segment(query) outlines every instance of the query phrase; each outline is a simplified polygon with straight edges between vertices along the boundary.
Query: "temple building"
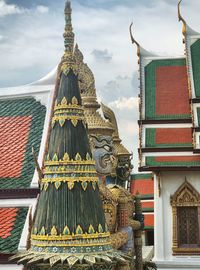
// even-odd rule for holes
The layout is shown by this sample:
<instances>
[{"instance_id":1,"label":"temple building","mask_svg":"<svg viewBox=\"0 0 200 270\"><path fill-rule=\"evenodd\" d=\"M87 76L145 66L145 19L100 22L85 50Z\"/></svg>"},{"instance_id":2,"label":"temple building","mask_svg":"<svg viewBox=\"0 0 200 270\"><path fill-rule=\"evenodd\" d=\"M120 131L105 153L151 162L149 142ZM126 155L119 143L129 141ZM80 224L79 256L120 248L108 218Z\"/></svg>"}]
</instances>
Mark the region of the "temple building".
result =
<instances>
[{"instance_id":1,"label":"temple building","mask_svg":"<svg viewBox=\"0 0 200 270\"><path fill-rule=\"evenodd\" d=\"M139 58L140 78L140 94L139 145L139 170L144 173L148 171L152 171L154 176L154 222L155 244L155 255L154 260L159 269L199 269L200 265L200 222L199 218L200 212L200 130L200 65L199 61L200 57L200 34L190 28L181 15L179 2L178 11L179 19L183 25L183 40L185 48L185 54L181 57L172 56L172 57L157 56L143 49L137 41L132 37L132 42L137 45L137 53Z\"/></svg>"}]
</instances>

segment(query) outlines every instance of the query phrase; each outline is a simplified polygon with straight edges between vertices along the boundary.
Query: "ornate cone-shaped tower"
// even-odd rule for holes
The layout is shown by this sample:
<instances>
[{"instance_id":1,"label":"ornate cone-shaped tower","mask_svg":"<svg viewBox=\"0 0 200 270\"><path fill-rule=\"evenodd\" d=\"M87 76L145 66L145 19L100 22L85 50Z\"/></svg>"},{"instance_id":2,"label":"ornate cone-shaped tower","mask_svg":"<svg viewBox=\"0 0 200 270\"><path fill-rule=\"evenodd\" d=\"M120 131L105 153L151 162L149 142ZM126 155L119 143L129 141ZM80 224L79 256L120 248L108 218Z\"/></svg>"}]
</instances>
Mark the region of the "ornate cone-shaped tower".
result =
<instances>
[{"instance_id":1,"label":"ornate cone-shaped tower","mask_svg":"<svg viewBox=\"0 0 200 270\"><path fill-rule=\"evenodd\" d=\"M30 269L49 269L49 266L62 265L60 269L67 269L76 264L81 264L89 269L92 265L105 264L105 269L112 267L112 258L123 260L120 255L112 250L109 234L105 220L102 204L99 194L98 179L95 168L95 163L92 157L89 144L87 132L84 120L84 114L79 89L77 75L77 68L74 61L73 48L74 50L74 35L72 31L71 18L71 6L67 1L65 10L66 20L66 24L64 36L65 40L65 52L58 70L58 86L55 93L55 102L51 122L52 120L48 145L48 151L45 160L42 179L40 185L41 190L35 215L31 236L31 246L29 250L24 253L20 253L13 257L21 262L28 265Z\"/></svg>"}]
</instances>

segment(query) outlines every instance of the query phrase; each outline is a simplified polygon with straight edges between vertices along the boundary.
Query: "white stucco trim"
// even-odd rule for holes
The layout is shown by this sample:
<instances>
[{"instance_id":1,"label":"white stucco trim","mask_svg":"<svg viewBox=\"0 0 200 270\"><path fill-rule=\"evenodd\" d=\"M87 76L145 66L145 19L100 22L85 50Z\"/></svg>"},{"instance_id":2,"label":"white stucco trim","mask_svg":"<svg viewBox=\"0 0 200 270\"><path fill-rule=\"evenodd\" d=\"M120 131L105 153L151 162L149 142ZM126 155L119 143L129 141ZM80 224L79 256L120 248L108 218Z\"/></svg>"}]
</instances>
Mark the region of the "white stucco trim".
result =
<instances>
[{"instance_id":1,"label":"white stucco trim","mask_svg":"<svg viewBox=\"0 0 200 270\"><path fill-rule=\"evenodd\" d=\"M46 94L46 114L44 124L42 137L40 147L38 158L38 162L40 166L41 168L42 166L42 165L45 149L48 132L50 120L52 104L53 100L54 91L54 87L52 85L52 87ZM33 178L31 183L31 187L38 187L38 175L37 170L35 170Z\"/></svg>"},{"instance_id":2,"label":"white stucco trim","mask_svg":"<svg viewBox=\"0 0 200 270\"><path fill-rule=\"evenodd\" d=\"M143 156L144 158L150 156L156 156L154 157L159 156L159 157L162 156L195 156L197 155L198 157L198 154L195 155L193 152L152 152L148 153L143 153Z\"/></svg>"},{"instance_id":3,"label":"white stucco trim","mask_svg":"<svg viewBox=\"0 0 200 270\"><path fill-rule=\"evenodd\" d=\"M161 197L159 197L158 186L159 185L157 176L158 175L154 174L154 240L155 244L154 251L154 261L162 260L164 256L164 246L165 248L164 239L164 227L163 229L164 224L163 209L163 205ZM158 243L161 243L159 246Z\"/></svg>"},{"instance_id":4,"label":"white stucco trim","mask_svg":"<svg viewBox=\"0 0 200 270\"><path fill-rule=\"evenodd\" d=\"M143 124L143 127L146 128L192 128L192 124L188 123L166 123L168 124L162 123L164 124Z\"/></svg>"},{"instance_id":5,"label":"white stucco trim","mask_svg":"<svg viewBox=\"0 0 200 270\"><path fill-rule=\"evenodd\" d=\"M0 264L0 269L5 270L23 270L23 266L15 264Z\"/></svg>"}]
</instances>

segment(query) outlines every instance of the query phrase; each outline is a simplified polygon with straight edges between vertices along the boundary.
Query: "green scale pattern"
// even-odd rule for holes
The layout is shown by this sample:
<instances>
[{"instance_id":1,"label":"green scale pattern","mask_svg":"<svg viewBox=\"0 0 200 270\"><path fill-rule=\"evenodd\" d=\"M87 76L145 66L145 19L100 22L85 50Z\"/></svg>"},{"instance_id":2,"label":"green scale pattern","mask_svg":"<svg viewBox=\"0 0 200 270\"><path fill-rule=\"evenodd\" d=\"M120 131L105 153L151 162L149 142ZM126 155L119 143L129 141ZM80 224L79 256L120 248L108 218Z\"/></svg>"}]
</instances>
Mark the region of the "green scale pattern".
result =
<instances>
[{"instance_id":1,"label":"green scale pattern","mask_svg":"<svg viewBox=\"0 0 200 270\"><path fill-rule=\"evenodd\" d=\"M44 123L46 112L46 107L39 102L38 102L33 98L24 98L22 99L4 100L0 100L0 117L28 116L32 116L31 127L29 133L28 142L26 146L25 158L24 158L22 171L20 177L12 178L0 178L0 188L3 189L28 188L29 187L33 177L35 166L33 157L32 152L32 148L33 146L37 157L39 152L42 136Z\"/></svg>"},{"instance_id":2,"label":"green scale pattern","mask_svg":"<svg viewBox=\"0 0 200 270\"><path fill-rule=\"evenodd\" d=\"M10 236L4 239L2 238L0 238L0 253L9 254L11 254L17 252L19 243L24 225L27 215L28 211L28 207L23 207L19 208L15 222Z\"/></svg>"}]
</instances>

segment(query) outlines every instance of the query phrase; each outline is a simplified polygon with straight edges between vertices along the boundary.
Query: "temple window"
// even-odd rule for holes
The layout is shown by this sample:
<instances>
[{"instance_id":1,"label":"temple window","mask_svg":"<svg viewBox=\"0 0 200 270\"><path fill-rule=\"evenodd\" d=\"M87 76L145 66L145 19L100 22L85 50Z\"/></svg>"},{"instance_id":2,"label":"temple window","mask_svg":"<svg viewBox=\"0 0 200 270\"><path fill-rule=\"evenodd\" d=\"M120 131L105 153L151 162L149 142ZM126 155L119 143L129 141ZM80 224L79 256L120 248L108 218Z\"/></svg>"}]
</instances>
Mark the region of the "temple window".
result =
<instances>
[{"instance_id":1,"label":"temple window","mask_svg":"<svg viewBox=\"0 0 200 270\"><path fill-rule=\"evenodd\" d=\"M196 191L192 185L185 181L179 188L171 198L172 211L173 215L173 255L184 255L188 254L199 255L200 253L200 194Z\"/></svg>"}]
</instances>

